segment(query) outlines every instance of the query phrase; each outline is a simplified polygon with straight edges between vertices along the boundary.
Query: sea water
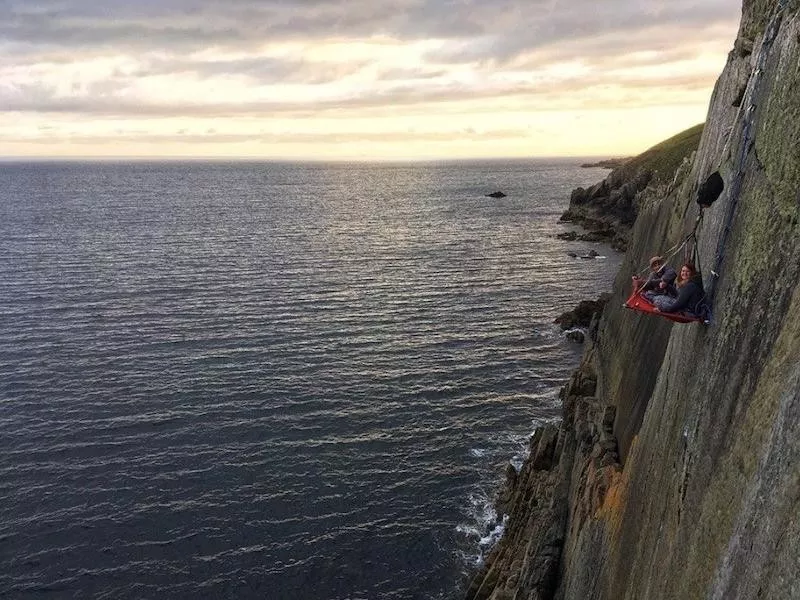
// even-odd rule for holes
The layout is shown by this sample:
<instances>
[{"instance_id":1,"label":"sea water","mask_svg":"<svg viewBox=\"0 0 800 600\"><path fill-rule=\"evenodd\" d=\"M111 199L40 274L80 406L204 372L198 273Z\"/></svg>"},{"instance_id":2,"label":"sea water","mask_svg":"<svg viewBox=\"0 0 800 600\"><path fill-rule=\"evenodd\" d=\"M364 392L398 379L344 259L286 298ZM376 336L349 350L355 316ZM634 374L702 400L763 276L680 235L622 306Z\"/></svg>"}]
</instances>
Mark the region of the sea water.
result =
<instances>
[{"instance_id":1,"label":"sea water","mask_svg":"<svg viewBox=\"0 0 800 600\"><path fill-rule=\"evenodd\" d=\"M0 163L0 594L13 598L422 599L459 598L469 574L502 530L490 504L508 463L522 461L526 439L537 425L558 417L557 392L579 360L581 347L564 339L554 317L609 288L620 259L605 247L556 239L572 187L601 180L605 171L579 168L578 161L523 160L425 164L153 163ZM604 258L584 261L567 255L595 248ZM506 198L485 197L500 189Z\"/></svg>"}]
</instances>

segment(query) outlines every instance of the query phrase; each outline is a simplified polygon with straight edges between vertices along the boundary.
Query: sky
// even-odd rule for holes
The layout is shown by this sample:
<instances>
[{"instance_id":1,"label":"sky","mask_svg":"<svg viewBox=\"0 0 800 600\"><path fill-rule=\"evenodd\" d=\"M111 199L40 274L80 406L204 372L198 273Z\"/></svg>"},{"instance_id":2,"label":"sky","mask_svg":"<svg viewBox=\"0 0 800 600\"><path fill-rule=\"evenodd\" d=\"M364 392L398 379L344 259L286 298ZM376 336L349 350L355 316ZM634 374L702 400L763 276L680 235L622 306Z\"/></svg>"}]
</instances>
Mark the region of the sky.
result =
<instances>
[{"instance_id":1,"label":"sky","mask_svg":"<svg viewBox=\"0 0 800 600\"><path fill-rule=\"evenodd\" d=\"M0 0L0 157L228 157L286 159L396 160L457 158L633 155L705 119L712 88L733 45L741 11L740 0L269 0Z\"/></svg>"}]
</instances>

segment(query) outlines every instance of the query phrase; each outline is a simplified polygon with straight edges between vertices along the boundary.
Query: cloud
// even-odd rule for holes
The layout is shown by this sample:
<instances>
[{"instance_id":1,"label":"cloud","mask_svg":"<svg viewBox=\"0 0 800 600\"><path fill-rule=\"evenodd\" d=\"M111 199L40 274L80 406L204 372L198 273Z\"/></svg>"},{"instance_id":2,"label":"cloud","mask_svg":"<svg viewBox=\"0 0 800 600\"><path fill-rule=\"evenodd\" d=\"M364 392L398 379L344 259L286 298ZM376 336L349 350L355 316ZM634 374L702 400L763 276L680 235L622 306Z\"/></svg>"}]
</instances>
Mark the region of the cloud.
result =
<instances>
[{"instance_id":1,"label":"cloud","mask_svg":"<svg viewBox=\"0 0 800 600\"><path fill-rule=\"evenodd\" d=\"M255 44L330 39L365 39L379 34L405 41L436 38L479 42L470 50L478 50L483 57L506 58L524 49L616 31L620 35L646 27L663 27L691 30L737 19L739 3L732 0L709 0L705 2L650 0L632 3L628 0L591 1L587 0L394 0L390 3L367 0L161 0L140 0L136 2L116 0L40 0L34 4L26 0L6 0L0 9L0 39L13 44L80 49L107 47L138 49L197 49L211 46L250 47Z\"/></svg>"},{"instance_id":2,"label":"cloud","mask_svg":"<svg viewBox=\"0 0 800 600\"><path fill-rule=\"evenodd\" d=\"M485 115L494 112L585 110L696 103L711 87L735 32L741 0L709 0L700 4L686 0L603 0L393 0L137 0L0 0L0 114L29 115L44 121L57 114L62 118L137 121L144 128L138 135L148 138L145 121L179 118L206 119L201 142L231 143L217 120L249 118L273 119L369 119L388 136L387 122L399 116Z\"/></svg>"},{"instance_id":3,"label":"cloud","mask_svg":"<svg viewBox=\"0 0 800 600\"><path fill-rule=\"evenodd\" d=\"M124 140L150 144L176 143L191 144L242 144L246 143L273 144L342 144L407 142L411 140L418 142L437 142L458 140L467 141L508 140L528 137L528 132L518 129L490 130L478 132L473 129L467 128L456 131L420 132L409 131L384 133L354 132L314 133L301 134L264 132L260 133L195 133L183 130L173 133L156 134L147 132L122 130L103 135L63 135L51 129L41 131L47 135L32 136L25 141L41 144L49 144L64 142L89 145Z\"/></svg>"},{"instance_id":4,"label":"cloud","mask_svg":"<svg viewBox=\"0 0 800 600\"><path fill-rule=\"evenodd\" d=\"M151 118L184 117L206 118L257 117L312 118L316 116L331 116L343 119L361 115L383 116L400 111L410 114L431 112L439 106L445 112L482 112L476 105L483 101L496 101L488 110L510 110L524 102L525 110L546 111L572 109L592 110L598 107L597 98L610 95L619 109L631 106L656 105L667 101L680 102L680 97L708 86L710 73L661 75L655 83L652 78L635 73L619 73L612 81L599 73L590 73L561 81L544 84L536 81L520 82L510 81L481 90L457 84L444 84L422 87L416 84L399 83L382 90L367 90L358 95L329 98L306 103L282 100L278 98L246 101L213 102L200 99L156 102L148 99L127 97L124 86L108 82L95 84L78 94L62 95L54 88L39 84L30 84L11 89L0 89L0 104L8 112L58 113L104 117L140 117Z\"/></svg>"}]
</instances>

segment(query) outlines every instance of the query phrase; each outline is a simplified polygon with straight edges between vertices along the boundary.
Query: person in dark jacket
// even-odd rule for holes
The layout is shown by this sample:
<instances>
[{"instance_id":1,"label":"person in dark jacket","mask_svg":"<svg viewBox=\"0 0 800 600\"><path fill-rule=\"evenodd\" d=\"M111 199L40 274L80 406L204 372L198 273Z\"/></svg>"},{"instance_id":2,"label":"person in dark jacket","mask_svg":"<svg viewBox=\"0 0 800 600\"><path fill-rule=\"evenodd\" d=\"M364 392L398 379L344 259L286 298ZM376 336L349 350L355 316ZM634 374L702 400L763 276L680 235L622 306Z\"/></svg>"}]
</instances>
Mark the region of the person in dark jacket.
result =
<instances>
[{"instance_id":1,"label":"person in dark jacket","mask_svg":"<svg viewBox=\"0 0 800 600\"><path fill-rule=\"evenodd\" d=\"M675 282L677 275L674 269L665 263L664 257L659 256L655 256L650 259L650 263L651 274L645 282L639 277L633 276L633 284L635 288L640 289L652 303L658 295L666 295L672 297L677 297L677 292Z\"/></svg>"},{"instance_id":2,"label":"person in dark jacket","mask_svg":"<svg viewBox=\"0 0 800 600\"><path fill-rule=\"evenodd\" d=\"M663 298L658 298L655 303L657 311L667 313L674 313L684 311L695 313L698 306L703 300L705 296L702 280L699 276L695 268L692 264L688 263L682 266L680 272L680 276L677 283L678 291L678 297L674 299Z\"/></svg>"}]
</instances>

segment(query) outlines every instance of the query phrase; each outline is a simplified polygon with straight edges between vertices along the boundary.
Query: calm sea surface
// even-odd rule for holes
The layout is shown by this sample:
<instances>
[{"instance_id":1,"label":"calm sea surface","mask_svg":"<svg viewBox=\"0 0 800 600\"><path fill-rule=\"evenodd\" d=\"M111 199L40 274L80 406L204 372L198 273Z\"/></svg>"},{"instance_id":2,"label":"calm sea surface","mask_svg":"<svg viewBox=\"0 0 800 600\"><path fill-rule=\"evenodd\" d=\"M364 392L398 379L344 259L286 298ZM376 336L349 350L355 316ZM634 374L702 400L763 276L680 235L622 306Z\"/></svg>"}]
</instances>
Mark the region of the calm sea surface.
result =
<instances>
[{"instance_id":1,"label":"calm sea surface","mask_svg":"<svg viewBox=\"0 0 800 600\"><path fill-rule=\"evenodd\" d=\"M526 439L537 424L556 416L556 392L576 365L582 348L567 341L552 320L561 312L609 288L620 259L579 260L567 256L594 246L555 239L572 188L602 179L606 172L567 162L518 161L421 164L0 163L0 595L12 598L195 598L335 600L458 598L469 574L495 534L489 502L509 461L520 461ZM501 200L483 196L500 188L509 195Z\"/></svg>"}]
</instances>

